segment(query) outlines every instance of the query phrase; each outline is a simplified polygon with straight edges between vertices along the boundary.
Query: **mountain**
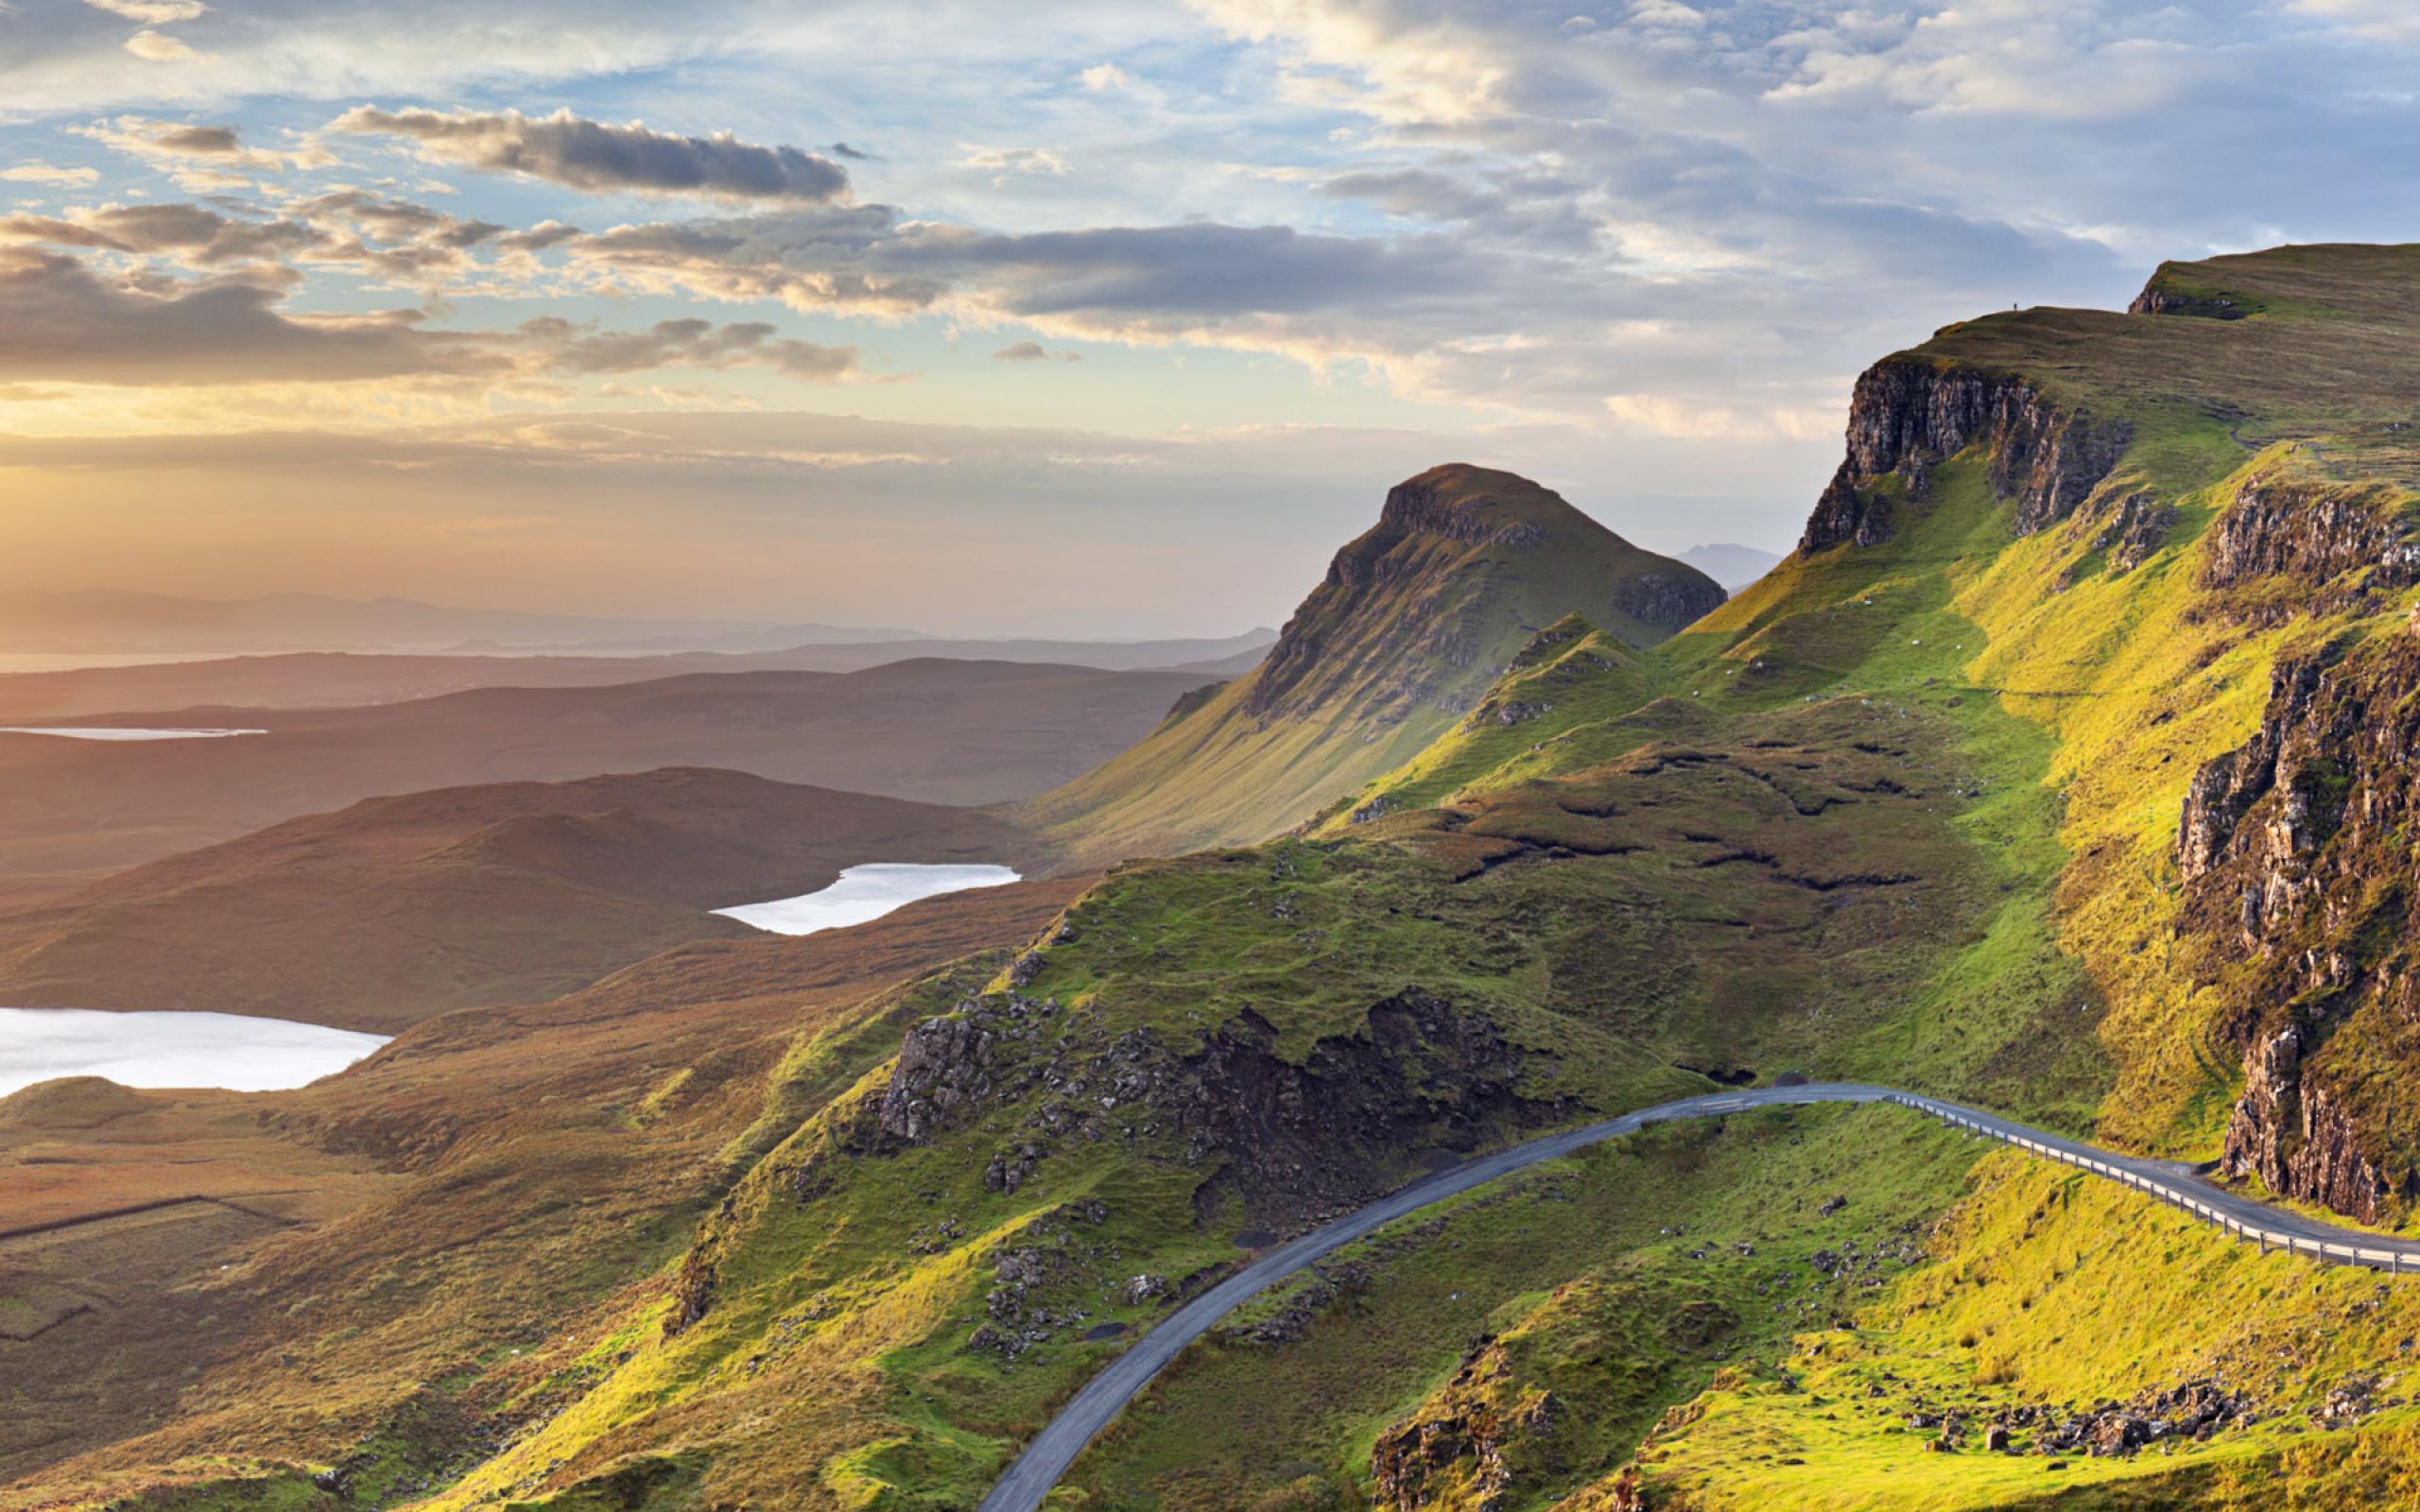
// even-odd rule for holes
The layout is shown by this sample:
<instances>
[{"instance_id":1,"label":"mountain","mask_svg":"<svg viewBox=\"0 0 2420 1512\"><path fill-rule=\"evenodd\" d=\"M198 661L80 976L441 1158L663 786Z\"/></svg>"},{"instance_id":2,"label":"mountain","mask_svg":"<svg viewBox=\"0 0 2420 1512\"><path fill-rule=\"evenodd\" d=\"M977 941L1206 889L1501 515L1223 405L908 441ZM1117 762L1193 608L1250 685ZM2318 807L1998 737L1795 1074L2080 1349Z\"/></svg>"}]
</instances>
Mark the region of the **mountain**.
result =
<instances>
[{"instance_id":1,"label":"mountain","mask_svg":"<svg viewBox=\"0 0 2420 1512\"><path fill-rule=\"evenodd\" d=\"M1374 775L1407 761L1471 709L1505 662L1536 630L1576 611L1596 616L1631 647L1651 645L1722 603L1722 591L1701 572L1633 546L1541 486L1509 473L1453 463L1430 470L1390 490L1377 525L1341 549L1257 667L1221 687L1205 687L1183 700L1148 738L1095 771L1023 807L1019 816L1087 856L1103 859L1256 840L1299 822Z\"/></svg>"},{"instance_id":2,"label":"mountain","mask_svg":"<svg viewBox=\"0 0 2420 1512\"><path fill-rule=\"evenodd\" d=\"M593 687L690 674L773 671L856 672L910 660L1008 662L1122 671L1187 670L1206 675L1254 663L1277 632L1258 628L1239 636L1203 640L1117 642L919 639L813 645L748 654L701 652L646 656L555 655L370 655L336 652L235 657L219 660L0 674L0 721L16 725L54 724L137 709L173 709L207 705L282 709L313 709L402 702L487 687Z\"/></svg>"},{"instance_id":3,"label":"mountain","mask_svg":"<svg viewBox=\"0 0 2420 1512\"><path fill-rule=\"evenodd\" d=\"M2411 710L2420 707L2420 454L2410 428L2420 387L2420 248L2312 247L2163 266L2131 311L1999 311L1882 359L1857 382L1842 460L1791 557L1738 597L1647 647L1578 605L1526 628L1422 748L1281 838L1134 863L994 918L993 947L944 966L904 921L867 941L915 980L836 993L837 958L684 946L548 1007L444 1015L321 1087L250 1099L177 1099L70 1081L0 1102L0 1201L73 1221L7 1245L0 1364L15 1393L0 1439L12 1500L163 1506L965 1509L1056 1411L1154 1325L1288 1238L1474 1154L1682 1095L1811 1075L1944 1095L2390 1230L2414 1218ZM1230 1313L1074 1464L1061 1503L1177 1510L2408 1506L2420 1284L2250 1245L2128 1188L1883 1105L1758 1109L1644 1128L1409 1214ZM1425 619L1371 682L1372 639L1330 593L1269 696L1440 686Z\"/></svg>"},{"instance_id":4,"label":"mountain","mask_svg":"<svg viewBox=\"0 0 2420 1512\"><path fill-rule=\"evenodd\" d=\"M267 733L230 739L107 743L0 732L0 895L25 900L89 883L98 875L379 795L505 781L554 781L673 765L718 766L792 782L926 802L977 805L1023 799L1071 778L1148 734L1196 675L924 659L847 674L772 672L685 676L587 687L481 689L360 709L176 708L75 721L79 724L257 729Z\"/></svg>"},{"instance_id":5,"label":"mountain","mask_svg":"<svg viewBox=\"0 0 2420 1512\"><path fill-rule=\"evenodd\" d=\"M1694 546L1681 553L1677 559L1698 570L1723 586L1727 593L1735 594L1750 586L1784 558L1779 554L1734 543L1712 543Z\"/></svg>"},{"instance_id":6,"label":"mountain","mask_svg":"<svg viewBox=\"0 0 2420 1512\"><path fill-rule=\"evenodd\" d=\"M352 600L309 593L281 593L238 600L214 600L113 590L19 591L0 594L0 648L12 652L112 653L314 650L439 650L472 643L521 646L629 644L653 649L777 648L799 644L906 639L911 631L721 620L666 620L442 607L402 598Z\"/></svg>"},{"instance_id":7,"label":"mountain","mask_svg":"<svg viewBox=\"0 0 2420 1512\"><path fill-rule=\"evenodd\" d=\"M706 910L817 891L858 861L1034 863L1041 847L1015 828L978 813L773 782L735 772L678 768L556 783L507 782L375 799L136 868L53 905L0 918L0 1003L98 1008L190 1008L276 1017L385 1033L458 1006L549 1000L685 940L747 937L755 931Z\"/></svg>"}]
</instances>

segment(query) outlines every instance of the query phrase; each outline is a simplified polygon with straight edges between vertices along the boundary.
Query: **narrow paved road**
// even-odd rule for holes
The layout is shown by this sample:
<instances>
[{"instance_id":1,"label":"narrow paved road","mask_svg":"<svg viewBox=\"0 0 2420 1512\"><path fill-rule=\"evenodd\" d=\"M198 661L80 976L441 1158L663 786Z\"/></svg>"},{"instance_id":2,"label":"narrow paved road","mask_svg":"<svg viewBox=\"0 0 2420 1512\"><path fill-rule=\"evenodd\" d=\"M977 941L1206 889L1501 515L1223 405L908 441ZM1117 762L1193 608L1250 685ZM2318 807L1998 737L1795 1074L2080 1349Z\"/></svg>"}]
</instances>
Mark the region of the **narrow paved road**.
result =
<instances>
[{"instance_id":1,"label":"narrow paved road","mask_svg":"<svg viewBox=\"0 0 2420 1512\"><path fill-rule=\"evenodd\" d=\"M1845 1083L1811 1083L1705 1094L1657 1106L1515 1145L1440 1172L1253 1259L1244 1268L1167 1316L1092 1379L1037 1435L981 1503L979 1512L1033 1512L1085 1447L1178 1353L1242 1302L1331 1252L1410 1212L1515 1171L1659 1122L1722 1115L1765 1106L1892 1102L2126 1184L2265 1248L2275 1246L2328 1263L2351 1263L2420 1276L2420 1244L2330 1226L2219 1189L2187 1164L2118 1155L1962 1105L1877 1086Z\"/></svg>"}]
</instances>

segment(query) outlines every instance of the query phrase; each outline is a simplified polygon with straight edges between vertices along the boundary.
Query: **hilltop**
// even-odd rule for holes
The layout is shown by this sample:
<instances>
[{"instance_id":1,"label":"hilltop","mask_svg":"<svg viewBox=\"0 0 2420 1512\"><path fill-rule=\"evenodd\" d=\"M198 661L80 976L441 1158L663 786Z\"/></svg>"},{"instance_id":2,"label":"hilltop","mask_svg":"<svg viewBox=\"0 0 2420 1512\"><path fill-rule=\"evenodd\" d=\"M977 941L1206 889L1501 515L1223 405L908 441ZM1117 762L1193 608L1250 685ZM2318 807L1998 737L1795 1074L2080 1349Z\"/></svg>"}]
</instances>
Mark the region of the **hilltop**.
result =
<instances>
[{"instance_id":1,"label":"hilltop","mask_svg":"<svg viewBox=\"0 0 2420 1512\"><path fill-rule=\"evenodd\" d=\"M1044 848L1014 827L977 812L779 782L725 770L676 768L554 783L489 783L372 799L130 869L51 906L0 917L0 1002L106 1008L191 1008L266 1015L387 1033L450 1009L484 1004L547 1001L685 940L749 937L755 931L706 910L816 891L858 861L1035 863Z\"/></svg>"},{"instance_id":2,"label":"hilltop","mask_svg":"<svg viewBox=\"0 0 2420 1512\"><path fill-rule=\"evenodd\" d=\"M1256 668L1231 682L1189 695L1149 737L1091 773L1023 806L1018 816L1086 857L1105 859L1258 840L1301 822L1375 774L1409 759L1475 705L1508 659L1536 631L1574 612L1591 616L1634 648L1653 644L1722 602L1722 590L1692 567L1636 548L1538 484L1500 471L1448 463L1390 490L1376 525L1342 548Z\"/></svg>"}]
</instances>

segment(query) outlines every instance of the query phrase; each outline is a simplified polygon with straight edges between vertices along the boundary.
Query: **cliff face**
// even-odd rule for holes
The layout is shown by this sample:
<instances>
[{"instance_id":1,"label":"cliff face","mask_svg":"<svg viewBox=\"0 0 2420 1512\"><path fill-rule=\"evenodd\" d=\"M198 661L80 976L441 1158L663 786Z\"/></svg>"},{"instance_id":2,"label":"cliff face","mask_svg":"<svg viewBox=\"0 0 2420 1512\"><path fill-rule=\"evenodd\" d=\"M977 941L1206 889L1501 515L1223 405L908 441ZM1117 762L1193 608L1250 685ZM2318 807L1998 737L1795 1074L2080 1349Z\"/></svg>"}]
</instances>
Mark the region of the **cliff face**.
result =
<instances>
[{"instance_id":1,"label":"cliff face","mask_svg":"<svg viewBox=\"0 0 2420 1512\"><path fill-rule=\"evenodd\" d=\"M2188 918L2238 1010L2225 1028L2243 1062L2247 1087L2230 1116L2222 1160L2229 1172L2258 1175L2273 1190L2369 1220L2420 1190L2412 1131L2392 1089L2420 1069L2411 1029L2420 1024L2420 897L2411 885L2410 827L2420 818L2420 782L2411 769L2420 731L2420 640L2403 634L2331 662L2319 656L2293 657L2277 665L2262 724L2246 744L2207 763L2192 781L2180 823L2176 857L2187 885Z\"/></svg>"},{"instance_id":2,"label":"cliff face","mask_svg":"<svg viewBox=\"0 0 2420 1512\"><path fill-rule=\"evenodd\" d=\"M1978 443L1990 452L1992 486L2003 497L2016 501L2016 531L2028 535L2069 515L2111 471L2131 437L2130 426L2056 408L2023 379L1903 355L1886 359L1866 370L1856 385L1848 427L1846 455L1810 517L1799 549L1809 553L1850 542L1870 546L1888 539L1893 530L1891 501L1872 489L1876 480L1896 472L1910 501L1925 498L1929 466Z\"/></svg>"},{"instance_id":3,"label":"cliff face","mask_svg":"<svg viewBox=\"0 0 2420 1512\"><path fill-rule=\"evenodd\" d=\"M2216 611L2241 624L2276 625L2295 616L2364 610L2364 600L2420 582L2420 542L2414 542L2399 493L2384 485L2350 486L2318 479L2279 477L2272 472L2244 483L2212 525L2199 584L2222 595Z\"/></svg>"}]
</instances>

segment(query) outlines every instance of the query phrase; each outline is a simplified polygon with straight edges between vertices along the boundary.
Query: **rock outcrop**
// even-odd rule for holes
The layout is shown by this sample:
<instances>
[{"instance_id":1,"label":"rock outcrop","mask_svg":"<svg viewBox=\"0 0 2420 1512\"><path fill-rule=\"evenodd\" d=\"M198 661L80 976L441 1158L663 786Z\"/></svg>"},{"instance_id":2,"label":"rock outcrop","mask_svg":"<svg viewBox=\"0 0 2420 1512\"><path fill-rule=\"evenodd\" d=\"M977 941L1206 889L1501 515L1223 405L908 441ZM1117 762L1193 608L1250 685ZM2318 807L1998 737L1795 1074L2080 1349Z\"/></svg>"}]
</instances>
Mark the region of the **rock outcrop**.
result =
<instances>
[{"instance_id":1,"label":"rock outcrop","mask_svg":"<svg viewBox=\"0 0 2420 1512\"><path fill-rule=\"evenodd\" d=\"M1810 517L1799 549L1809 553L1850 542L1870 546L1889 539L1894 527L1891 499L1873 486L1893 472L1911 502L1925 498L1930 466L1975 444L1990 453L1991 483L1999 496L2015 500L2017 532L2028 535L2072 513L2114 467L2133 435L2130 426L2059 408L2025 379L1900 354L1867 369L1856 384L1848 428L1846 455Z\"/></svg>"},{"instance_id":2,"label":"rock outcrop","mask_svg":"<svg viewBox=\"0 0 2420 1512\"><path fill-rule=\"evenodd\" d=\"M2420 541L2414 541L2400 491L2381 485L2350 486L2311 478L2284 478L2266 472L2243 484L2210 528L2199 584L2224 595L2222 613L2245 623L2270 626L2300 614L2334 612L2356 605L2361 597L2420 583Z\"/></svg>"},{"instance_id":3,"label":"rock outcrop","mask_svg":"<svg viewBox=\"0 0 2420 1512\"><path fill-rule=\"evenodd\" d=\"M2420 643L2401 634L2335 661L2310 654L2279 662L2260 726L2244 745L2209 762L2193 777L2181 817L2175 852L2187 888L2187 924L2238 1008L2226 1026L2244 1063L2246 1088L2231 1114L2222 1161L2231 1173L2256 1174L2273 1190L2370 1221L2420 1189L2395 1084L2418 1072L2406 1027L2420 1016L2420 892L2412 887L2409 836L2420 819Z\"/></svg>"},{"instance_id":4,"label":"rock outcrop","mask_svg":"<svg viewBox=\"0 0 2420 1512\"><path fill-rule=\"evenodd\" d=\"M2240 319L2256 311L2257 303L2227 293L2199 291L2187 287L2181 281L2175 265L2164 263L2128 307L2129 315L2177 316L2229 320Z\"/></svg>"},{"instance_id":5,"label":"rock outcrop","mask_svg":"<svg viewBox=\"0 0 2420 1512\"><path fill-rule=\"evenodd\" d=\"M1373 1448L1374 1505L1389 1512L1411 1512L1436 1503L1492 1509L1504 1504L1517 1478L1511 1452L1546 1450L1564 1409L1552 1391L1523 1385L1499 1341L1488 1337L1467 1352L1454 1378L1408 1420L1382 1435Z\"/></svg>"},{"instance_id":6,"label":"rock outcrop","mask_svg":"<svg viewBox=\"0 0 2420 1512\"><path fill-rule=\"evenodd\" d=\"M1610 600L1616 612L1651 625L1679 629L1724 604L1728 595L1720 587L1692 569L1680 572L1648 571L1617 582Z\"/></svg>"}]
</instances>

